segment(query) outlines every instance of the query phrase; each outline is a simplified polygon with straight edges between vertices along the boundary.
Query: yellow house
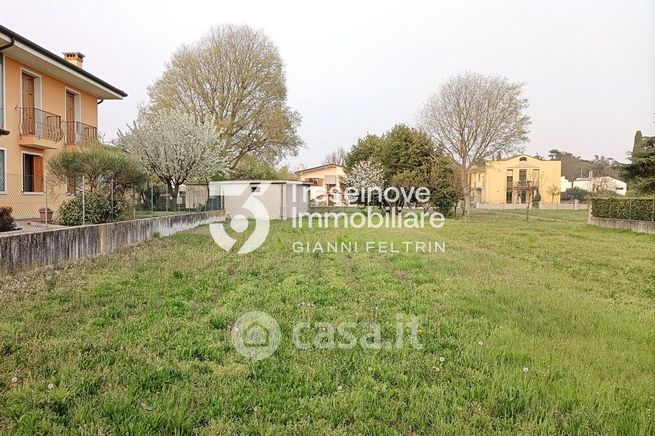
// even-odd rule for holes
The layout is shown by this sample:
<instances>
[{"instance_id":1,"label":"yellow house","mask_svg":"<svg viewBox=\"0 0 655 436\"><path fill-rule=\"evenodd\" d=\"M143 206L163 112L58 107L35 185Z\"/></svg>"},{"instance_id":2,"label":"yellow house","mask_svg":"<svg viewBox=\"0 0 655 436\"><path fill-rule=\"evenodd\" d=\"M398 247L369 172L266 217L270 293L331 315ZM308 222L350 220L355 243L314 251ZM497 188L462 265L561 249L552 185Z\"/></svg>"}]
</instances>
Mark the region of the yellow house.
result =
<instances>
[{"instance_id":1,"label":"yellow house","mask_svg":"<svg viewBox=\"0 0 655 436\"><path fill-rule=\"evenodd\" d=\"M519 204L524 203L528 200L529 196L524 189L519 189L518 186L532 186L535 192L540 194L542 203L551 204L559 204L560 200L559 193L553 196L549 192L560 188L561 166L561 160L545 160L522 154L505 159L488 161L472 170L470 176L471 196L473 204Z\"/></svg>"},{"instance_id":2,"label":"yellow house","mask_svg":"<svg viewBox=\"0 0 655 436\"><path fill-rule=\"evenodd\" d=\"M310 191L310 201L320 205L343 205L343 193L341 185L341 178L346 174L342 166L334 164L326 164L318 166L299 170L296 173L300 180L311 184Z\"/></svg>"},{"instance_id":3,"label":"yellow house","mask_svg":"<svg viewBox=\"0 0 655 436\"><path fill-rule=\"evenodd\" d=\"M125 98L127 94L83 69L83 54L76 52L64 53L63 57L57 55L5 27L0 26L0 207L8 206L13 208L13 214L16 219L39 218L39 210L46 206L54 211L67 197L71 188L48 179L47 160L60 150L79 150L82 146L97 142L98 105L104 101Z\"/></svg>"}]
</instances>

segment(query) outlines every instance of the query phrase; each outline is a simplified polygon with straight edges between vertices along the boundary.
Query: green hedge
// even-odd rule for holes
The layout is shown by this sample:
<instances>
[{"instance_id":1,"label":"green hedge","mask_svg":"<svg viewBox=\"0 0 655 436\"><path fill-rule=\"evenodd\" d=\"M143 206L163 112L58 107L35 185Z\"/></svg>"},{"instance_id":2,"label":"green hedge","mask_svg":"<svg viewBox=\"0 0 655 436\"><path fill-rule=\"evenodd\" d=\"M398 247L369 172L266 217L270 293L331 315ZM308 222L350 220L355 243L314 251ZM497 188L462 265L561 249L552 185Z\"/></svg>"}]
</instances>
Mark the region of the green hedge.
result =
<instances>
[{"instance_id":1,"label":"green hedge","mask_svg":"<svg viewBox=\"0 0 655 436\"><path fill-rule=\"evenodd\" d=\"M647 198L643 197L639 198L609 197L603 198L592 198L592 213L594 217L626 219L651 221L655 220L655 198Z\"/></svg>"}]
</instances>

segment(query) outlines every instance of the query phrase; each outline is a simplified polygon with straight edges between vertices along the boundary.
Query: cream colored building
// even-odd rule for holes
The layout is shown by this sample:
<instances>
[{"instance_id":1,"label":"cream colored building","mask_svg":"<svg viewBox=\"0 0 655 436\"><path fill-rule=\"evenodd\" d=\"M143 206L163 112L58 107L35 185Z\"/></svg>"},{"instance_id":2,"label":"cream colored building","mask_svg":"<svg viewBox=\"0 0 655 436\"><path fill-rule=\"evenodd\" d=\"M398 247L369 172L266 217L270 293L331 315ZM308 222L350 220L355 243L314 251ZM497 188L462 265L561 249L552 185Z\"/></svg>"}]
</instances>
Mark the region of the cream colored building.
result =
<instances>
[{"instance_id":1,"label":"cream colored building","mask_svg":"<svg viewBox=\"0 0 655 436\"><path fill-rule=\"evenodd\" d=\"M47 160L61 150L78 150L82 147L97 142L98 114L98 105L107 100L120 100L128 95L83 69L84 54L76 52L65 53L61 57L5 27L0 26L0 206L12 206L14 218L39 218L39 210L47 203L49 209L56 210L72 191L70 187L47 178Z\"/></svg>"},{"instance_id":2,"label":"cream colored building","mask_svg":"<svg viewBox=\"0 0 655 436\"><path fill-rule=\"evenodd\" d=\"M534 186L534 190L540 194L542 203L551 204L560 204L560 195L551 196L548 192L551 188L559 189L561 176L561 160L544 160L523 154L505 159L488 161L481 165L476 167L471 171L470 180L472 203L477 206L507 204L521 204L526 202L529 196L516 187L522 184Z\"/></svg>"},{"instance_id":3,"label":"cream colored building","mask_svg":"<svg viewBox=\"0 0 655 436\"><path fill-rule=\"evenodd\" d=\"M303 169L296 172L300 180L311 184L310 193L310 199L312 203L319 205L343 205L343 192L341 184L341 178L346 174L342 166L334 164L325 164L320 166Z\"/></svg>"},{"instance_id":4,"label":"cream colored building","mask_svg":"<svg viewBox=\"0 0 655 436\"><path fill-rule=\"evenodd\" d=\"M282 219L295 218L309 210L309 190L310 184L305 182L292 180L236 180L232 181L215 181L209 182L209 198L220 197L227 217L233 217L241 214L247 218L274 219Z\"/></svg>"},{"instance_id":5,"label":"cream colored building","mask_svg":"<svg viewBox=\"0 0 655 436\"><path fill-rule=\"evenodd\" d=\"M572 187L580 188L586 191L595 193L600 192L611 191L616 193L619 195L626 195L627 189L627 184L620 180L608 176L594 177L591 171L589 177L581 178L577 178L571 183Z\"/></svg>"}]
</instances>

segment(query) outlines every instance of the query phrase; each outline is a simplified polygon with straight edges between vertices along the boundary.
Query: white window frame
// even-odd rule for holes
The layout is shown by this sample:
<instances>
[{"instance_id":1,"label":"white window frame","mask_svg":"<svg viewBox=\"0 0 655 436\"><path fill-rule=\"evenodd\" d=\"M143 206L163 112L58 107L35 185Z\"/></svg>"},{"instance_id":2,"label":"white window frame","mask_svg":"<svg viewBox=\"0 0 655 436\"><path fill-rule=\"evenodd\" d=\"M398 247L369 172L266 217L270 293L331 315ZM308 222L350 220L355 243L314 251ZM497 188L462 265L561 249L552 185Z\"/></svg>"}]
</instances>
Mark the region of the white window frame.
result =
<instances>
[{"instance_id":1,"label":"white window frame","mask_svg":"<svg viewBox=\"0 0 655 436\"><path fill-rule=\"evenodd\" d=\"M4 54L0 52L0 56L2 67L2 78L1 76L2 83L0 84L2 89L2 117L1 124L6 130L6 84L5 86L6 80L6 58Z\"/></svg>"},{"instance_id":2,"label":"white window frame","mask_svg":"<svg viewBox=\"0 0 655 436\"><path fill-rule=\"evenodd\" d=\"M42 107L42 76L32 71L22 67L20 69L20 97L21 107L24 107L23 96L22 81L22 77L23 73L33 77L35 80L35 91L34 89L35 97L35 109L43 110Z\"/></svg>"},{"instance_id":3,"label":"white window frame","mask_svg":"<svg viewBox=\"0 0 655 436\"><path fill-rule=\"evenodd\" d=\"M43 155L42 153L33 152L21 151L21 193L25 195L44 195L46 187L45 184L45 179L43 182L43 191L24 191L24 175L25 177L24 170L24 155L29 155L40 156L44 164ZM45 169L43 169L44 174L45 176Z\"/></svg>"},{"instance_id":4,"label":"white window frame","mask_svg":"<svg viewBox=\"0 0 655 436\"><path fill-rule=\"evenodd\" d=\"M3 177L3 182L4 190L0 190L0 194L7 194L7 184L8 180L7 175L7 149L2 147L0 147L0 153L1 151L4 155L3 164L4 162Z\"/></svg>"},{"instance_id":5,"label":"white window frame","mask_svg":"<svg viewBox=\"0 0 655 436\"><path fill-rule=\"evenodd\" d=\"M65 87L64 92L64 121L72 121L81 122L81 94L80 92L68 87ZM67 100L67 93L70 93L74 95L75 109L75 120L67 120L67 112L66 108Z\"/></svg>"},{"instance_id":6,"label":"white window frame","mask_svg":"<svg viewBox=\"0 0 655 436\"><path fill-rule=\"evenodd\" d=\"M69 122L67 121L81 122L81 93L69 87L65 86L64 93L64 121ZM67 118L68 112L66 107L67 103L67 94L70 93L74 95L75 113L75 120L68 120ZM75 140L74 144L78 146L81 142L81 132L77 132L75 129ZM66 128L64 132L65 138L65 143L68 139L68 125L66 124Z\"/></svg>"}]
</instances>

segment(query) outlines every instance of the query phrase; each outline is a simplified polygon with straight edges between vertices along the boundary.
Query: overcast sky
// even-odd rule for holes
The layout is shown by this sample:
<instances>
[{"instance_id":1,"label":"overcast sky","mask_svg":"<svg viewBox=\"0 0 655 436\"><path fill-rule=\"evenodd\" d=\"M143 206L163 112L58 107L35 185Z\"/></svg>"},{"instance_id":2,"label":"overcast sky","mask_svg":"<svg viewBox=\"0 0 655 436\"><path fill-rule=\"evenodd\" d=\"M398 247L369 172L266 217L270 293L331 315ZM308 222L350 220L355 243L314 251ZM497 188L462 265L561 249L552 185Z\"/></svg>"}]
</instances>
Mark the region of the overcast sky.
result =
<instances>
[{"instance_id":1,"label":"overcast sky","mask_svg":"<svg viewBox=\"0 0 655 436\"><path fill-rule=\"evenodd\" d=\"M147 101L146 89L162 72L166 61L177 46L199 39L211 26L223 23L247 24L264 30L278 47L285 63L290 106L301 113L303 120L300 132L307 146L290 164L319 165L325 153L340 146L348 148L366 133L382 133L398 122L414 124L419 106L450 75L465 71L503 74L513 81L525 82L532 125L526 152L545 154L554 147L590 158L597 153L625 161L635 130L640 129L646 134L655 134L655 0L605 1L370 1L289 2L285 1L107 1L23 0L2 4L0 23L54 52L81 51L86 55L83 67L130 94L124 101L107 101L100 106L100 129L109 139L135 117L137 104Z\"/></svg>"}]
</instances>

